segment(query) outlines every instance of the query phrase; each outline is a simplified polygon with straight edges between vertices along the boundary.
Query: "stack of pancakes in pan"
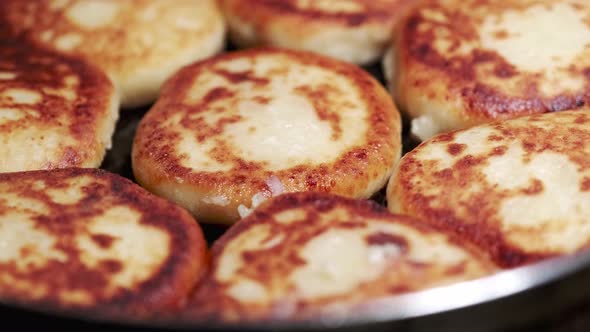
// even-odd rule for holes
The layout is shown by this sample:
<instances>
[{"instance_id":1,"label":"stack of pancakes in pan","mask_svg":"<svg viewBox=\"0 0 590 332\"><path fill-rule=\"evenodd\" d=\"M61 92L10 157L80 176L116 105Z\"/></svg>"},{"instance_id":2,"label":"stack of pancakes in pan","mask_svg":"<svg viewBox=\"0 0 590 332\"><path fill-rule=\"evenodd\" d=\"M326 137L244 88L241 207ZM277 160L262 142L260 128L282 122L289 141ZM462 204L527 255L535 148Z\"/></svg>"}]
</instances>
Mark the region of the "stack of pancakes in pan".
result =
<instances>
[{"instance_id":1,"label":"stack of pancakes in pan","mask_svg":"<svg viewBox=\"0 0 590 332\"><path fill-rule=\"evenodd\" d=\"M584 250L590 242L590 49L590 5L580 0L515 1L403 0L64 0L0 1L0 303L94 319L123 321L248 322L326 319L366 307L383 298L483 277L506 269ZM117 120L149 108L136 130L131 156L133 180L99 169L107 150L120 143L112 140ZM230 226L209 250L198 222ZM382 61L387 88L364 69ZM402 156L402 122L408 125L403 139L422 143ZM245 49L218 55L226 46L226 33L232 46ZM380 194L387 197L387 208L374 202Z\"/></svg>"}]
</instances>

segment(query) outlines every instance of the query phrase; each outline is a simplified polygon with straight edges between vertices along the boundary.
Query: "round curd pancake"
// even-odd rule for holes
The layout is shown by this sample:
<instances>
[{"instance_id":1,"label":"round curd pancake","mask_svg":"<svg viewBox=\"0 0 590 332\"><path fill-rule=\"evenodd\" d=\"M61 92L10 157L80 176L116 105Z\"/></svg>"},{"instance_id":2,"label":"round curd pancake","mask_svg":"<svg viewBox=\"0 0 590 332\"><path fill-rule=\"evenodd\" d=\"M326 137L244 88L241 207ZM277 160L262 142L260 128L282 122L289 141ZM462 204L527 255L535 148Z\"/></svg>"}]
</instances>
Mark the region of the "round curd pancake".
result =
<instances>
[{"instance_id":1,"label":"round curd pancake","mask_svg":"<svg viewBox=\"0 0 590 332\"><path fill-rule=\"evenodd\" d=\"M191 298L185 312L185 318L196 320L248 321L308 319L338 315L361 309L372 301L389 296L476 278L493 273L496 269L485 254L457 242L443 233L432 231L423 224L408 217L389 214L385 208L368 201L360 201L324 194L307 192L282 195L264 204L247 218L239 222L218 240L212 247L212 266Z\"/></svg>"},{"instance_id":2,"label":"round curd pancake","mask_svg":"<svg viewBox=\"0 0 590 332\"><path fill-rule=\"evenodd\" d=\"M81 56L97 65L110 75L120 91L123 107L133 107L145 105L155 100L162 83L182 66L215 54L222 49L224 43L225 23L215 0L176 0L172 1L152 0L44 0L36 1L2 0L0 4L0 16L4 16L7 25L16 35L24 36L30 41L63 53Z\"/></svg>"},{"instance_id":3,"label":"round curd pancake","mask_svg":"<svg viewBox=\"0 0 590 332\"><path fill-rule=\"evenodd\" d=\"M324 191L357 198L367 198L384 186L400 155L401 146L399 114L387 92L370 75L354 65L310 53L273 49L254 49L228 54L185 67L167 82L158 101L140 123L134 142L132 157L134 174L138 182L151 191L169 199L192 211L199 221L219 223L233 223L251 204L255 206L267 197L294 191Z\"/></svg>"},{"instance_id":4,"label":"round curd pancake","mask_svg":"<svg viewBox=\"0 0 590 332\"><path fill-rule=\"evenodd\" d=\"M409 0L221 0L220 2L229 26L230 37L237 46L269 45L316 52L358 64L367 64L376 60L382 55L390 37L390 33L398 14Z\"/></svg>"},{"instance_id":5,"label":"round curd pancake","mask_svg":"<svg viewBox=\"0 0 590 332\"><path fill-rule=\"evenodd\" d=\"M0 172L7 172L70 167L98 167L102 161L106 151L111 145L111 138L118 115L118 99L114 88L106 75L99 70L81 61L2 38L0 42Z\"/></svg>"},{"instance_id":6,"label":"round curd pancake","mask_svg":"<svg viewBox=\"0 0 590 332\"><path fill-rule=\"evenodd\" d=\"M557 255L574 253L590 245L590 109L530 116L439 135L404 156L388 187L387 194L390 211L417 216L439 229L448 229L488 250L499 265L510 267Z\"/></svg>"},{"instance_id":7,"label":"round curd pancake","mask_svg":"<svg viewBox=\"0 0 590 332\"><path fill-rule=\"evenodd\" d=\"M177 309L183 305L189 292L204 270L206 259L206 244L198 225L187 212L164 200L154 196L128 180L101 170L72 168L56 170L0 174L0 302L21 305L32 309L53 312L64 312L99 319L134 320Z\"/></svg>"},{"instance_id":8,"label":"round curd pancake","mask_svg":"<svg viewBox=\"0 0 590 332\"><path fill-rule=\"evenodd\" d=\"M400 107L412 120L411 132L421 140L439 133L503 119L526 115L580 108L590 102L590 2L583 0L512 0L508 1L452 0L427 0L414 7L397 30L394 39L394 50L387 59L390 63L391 89Z\"/></svg>"}]
</instances>

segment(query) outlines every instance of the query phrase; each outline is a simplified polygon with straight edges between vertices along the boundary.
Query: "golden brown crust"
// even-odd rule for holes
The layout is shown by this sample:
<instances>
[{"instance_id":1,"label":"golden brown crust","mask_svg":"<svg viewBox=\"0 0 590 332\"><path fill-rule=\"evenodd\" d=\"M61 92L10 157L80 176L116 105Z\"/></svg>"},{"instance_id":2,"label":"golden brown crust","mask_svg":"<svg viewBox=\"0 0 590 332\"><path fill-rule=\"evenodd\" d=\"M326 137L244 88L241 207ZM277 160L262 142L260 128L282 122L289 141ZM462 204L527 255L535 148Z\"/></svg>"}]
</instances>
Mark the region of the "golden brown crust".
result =
<instances>
[{"instance_id":1,"label":"golden brown crust","mask_svg":"<svg viewBox=\"0 0 590 332\"><path fill-rule=\"evenodd\" d=\"M147 192L128 180L101 170L71 169L0 174L0 234L8 243L0 257L0 296L3 302L22 305L36 310L66 312L96 319L117 319L125 321L149 318L157 314L176 310L182 306L188 293L203 272L207 262L206 243L199 227L187 212ZM144 239L125 238L142 236L143 232L157 235L151 239L169 238L163 252L154 253L152 248L162 249L160 242L141 243ZM138 216L137 224L125 217L107 217L116 211L123 211L123 216ZM22 234L12 234L10 229L26 229L29 222L33 227ZM154 259L155 265L148 265L152 255L161 255L163 259ZM10 252L20 246L20 251L11 256ZM140 269L148 271L130 271L130 266ZM47 241L54 244L42 250ZM25 244L12 237L23 237ZM141 255L134 246L140 246ZM114 227L106 227L112 222ZM130 226L135 232L129 232Z\"/></svg>"},{"instance_id":2,"label":"golden brown crust","mask_svg":"<svg viewBox=\"0 0 590 332\"><path fill-rule=\"evenodd\" d=\"M478 277L491 273L496 269L486 256L468 244L462 244L447 236L433 231L420 222L408 217L390 214L382 207L368 201L355 200L319 193L306 192L281 195L265 203L250 216L240 221L220 238L212 247L212 268L197 289L182 317L188 320L218 320L236 322L249 321L294 320L330 317L333 308L340 314L359 308L375 299ZM323 250L330 253L330 259L315 261L317 257L329 256ZM333 246L343 249L347 252L335 252ZM349 283L340 284L342 279L352 278ZM368 257L362 256L367 247Z\"/></svg>"},{"instance_id":3,"label":"golden brown crust","mask_svg":"<svg viewBox=\"0 0 590 332\"><path fill-rule=\"evenodd\" d=\"M223 45L225 28L222 15L214 0L180 0L170 1L148 0L130 0L82 1L76 0L54 1L49 0L31 1L8 0L0 2L0 18L5 26L12 34L26 39L31 43L66 54L84 58L108 73L120 90L123 107L133 107L142 106L153 101L157 96L160 85L179 68L193 61L202 59L220 51Z\"/></svg>"},{"instance_id":4,"label":"golden brown crust","mask_svg":"<svg viewBox=\"0 0 590 332\"><path fill-rule=\"evenodd\" d=\"M590 243L590 234L586 233L587 217L585 208L590 198L588 194L590 174L589 147L587 143L590 138L590 117L587 109L575 111L535 115L438 135L404 156L390 182L387 192L390 211L416 216L438 229L453 232L487 250L501 267L512 267L559 255L569 254L587 248Z\"/></svg>"},{"instance_id":5,"label":"golden brown crust","mask_svg":"<svg viewBox=\"0 0 590 332\"><path fill-rule=\"evenodd\" d=\"M395 47L392 89L402 110L415 117L430 113L438 113L434 118L448 118L445 123L440 123L441 131L466 127L498 119L505 119L528 114L577 109L590 103L590 86L588 48L584 46L567 54L576 42L584 45L590 17L590 6L577 1L552 0L541 4L537 1L462 1L458 0L438 1L428 0L422 2L407 15L397 30L393 43ZM551 27L558 22L556 18L577 23L571 32L567 27ZM541 31L540 27L563 33L547 34L541 42L533 30ZM547 49L559 49L553 57ZM527 63L523 54L530 54L531 60ZM535 65L545 57L546 65ZM555 18L545 11L553 11ZM533 19L540 20L533 24Z\"/></svg>"},{"instance_id":6,"label":"golden brown crust","mask_svg":"<svg viewBox=\"0 0 590 332\"><path fill-rule=\"evenodd\" d=\"M328 58L303 52L274 49L258 49L232 53L194 64L183 69L164 86L160 99L140 123L135 139L132 159L135 175L139 182L151 191L169 196L172 189L167 192L163 188L174 187L183 191L222 196L229 199L225 207L212 205L202 206L194 199L184 205L202 220L228 223L237 220L237 208L241 203L249 207L251 197L260 192L271 193L267 180L274 175L281 181L286 191L316 191L329 192L351 197L368 198L384 184L401 152L399 115L391 99L377 81L357 67ZM278 57L289 66L294 64L327 70L352 83L349 88L358 90L362 112L366 114L367 131L361 142L355 142L334 160L319 161L315 165L304 162L272 170L266 162L247 159L239 156L238 151L224 137L224 128L243 119L235 109L240 97L235 98L231 88L213 87L203 93L203 97L191 105L181 102L190 97L192 83L201 76L212 72L223 77L229 84L249 83L260 91L272 91L268 85L270 77L256 77L251 70L229 71L221 66L234 60L253 61L269 57ZM339 104L339 94L345 93L328 84L317 87L311 85L297 87L292 93L307 99L312 104L319 119L330 123L333 141L341 140L339 111L344 105ZM214 146L208 153L211 159L229 168L221 171L203 171L185 166L186 155L179 155L177 147L182 137L177 130L178 126L189 130L194 136L188 138L198 144L214 141ZM205 117L216 112L228 113L216 120L213 127ZM256 98L262 106L270 101L263 98ZM163 118L173 121L174 126L163 124ZM280 72L274 72L273 78L282 77ZM217 101L223 102L222 106L211 106ZM179 115L182 120L171 120ZM353 89L346 94L355 95Z\"/></svg>"},{"instance_id":7,"label":"golden brown crust","mask_svg":"<svg viewBox=\"0 0 590 332\"><path fill-rule=\"evenodd\" d=\"M0 143L3 147L0 171L4 172L71 167L99 167L106 149L110 147L111 137L118 114L118 100L109 78L96 68L80 60L63 56L25 44L19 40L2 39L0 43L0 107L3 111L0 121Z\"/></svg>"}]
</instances>

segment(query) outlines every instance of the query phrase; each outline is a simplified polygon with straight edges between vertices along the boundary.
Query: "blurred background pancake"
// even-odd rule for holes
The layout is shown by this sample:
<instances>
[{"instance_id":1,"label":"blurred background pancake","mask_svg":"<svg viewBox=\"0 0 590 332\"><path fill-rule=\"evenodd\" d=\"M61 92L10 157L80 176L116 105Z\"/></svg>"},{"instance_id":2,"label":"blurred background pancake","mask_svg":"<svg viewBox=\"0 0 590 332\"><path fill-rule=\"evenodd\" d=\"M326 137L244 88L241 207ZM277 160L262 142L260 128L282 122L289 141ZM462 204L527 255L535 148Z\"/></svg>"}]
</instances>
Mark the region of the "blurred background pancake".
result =
<instances>
[{"instance_id":1,"label":"blurred background pancake","mask_svg":"<svg viewBox=\"0 0 590 332\"><path fill-rule=\"evenodd\" d=\"M0 172L9 172L70 167L99 167L107 149L111 147L111 140L118 115L118 98L114 88L106 75L96 68L80 60L51 52L0 37Z\"/></svg>"},{"instance_id":2,"label":"blurred background pancake","mask_svg":"<svg viewBox=\"0 0 590 332\"><path fill-rule=\"evenodd\" d=\"M549 0L545 1L527 0L493 1L461 0L425 0L414 7L397 30L393 41L394 51L385 59L389 64L388 75L392 78L391 89L401 110L412 120L412 134L423 140L439 133L492 121L525 115L581 108L590 102L590 2L581 0Z\"/></svg>"},{"instance_id":3,"label":"blurred background pancake","mask_svg":"<svg viewBox=\"0 0 590 332\"><path fill-rule=\"evenodd\" d=\"M107 72L120 90L122 105L126 108L146 105L156 99L161 83L182 66L194 61L199 60L219 52L224 44L225 27L222 15L218 8L215 0L176 0L172 1L150 0L43 0L37 1L3 0L0 4L0 12L8 28L17 36L23 37L34 43L66 54L80 56L95 64Z\"/></svg>"},{"instance_id":4,"label":"blurred background pancake","mask_svg":"<svg viewBox=\"0 0 590 332\"><path fill-rule=\"evenodd\" d=\"M228 24L230 38L233 43L241 47L258 46L272 46L311 51L359 64L368 64L377 60L384 52L392 30L398 15L411 0L221 0L220 3Z\"/></svg>"},{"instance_id":5,"label":"blurred background pancake","mask_svg":"<svg viewBox=\"0 0 590 332\"><path fill-rule=\"evenodd\" d=\"M453 231L489 251L499 265L511 267L558 255L571 254L588 247L590 242L590 111L587 107L578 111L568 111L530 116L439 135L421 145L404 156L388 187L387 195L389 208L392 212L414 215L439 229Z\"/></svg>"},{"instance_id":6,"label":"blurred background pancake","mask_svg":"<svg viewBox=\"0 0 590 332\"><path fill-rule=\"evenodd\" d=\"M371 202L354 200L330 195L309 192L282 195L266 202L249 217L240 221L212 246L212 268L197 289L184 314L186 320L219 320L229 322L291 320L327 318L333 315L346 317L352 310L360 310L374 300L389 296L476 278L493 273L496 268L481 252L442 233L433 231L418 221L407 217L387 213L385 209Z\"/></svg>"},{"instance_id":7,"label":"blurred background pancake","mask_svg":"<svg viewBox=\"0 0 590 332\"><path fill-rule=\"evenodd\" d=\"M271 49L254 49L224 55L185 67L167 82L158 101L141 121L135 138L132 158L135 177L142 186L187 208L201 221L230 224L234 222L266 198L286 192L301 191L324 191L357 198L368 198L384 186L401 154L400 116L390 97L379 83L358 67L330 58L305 52Z\"/></svg>"},{"instance_id":8,"label":"blurred background pancake","mask_svg":"<svg viewBox=\"0 0 590 332\"><path fill-rule=\"evenodd\" d=\"M0 301L50 312L66 312L95 319L116 319L123 321L152 318L159 314L178 309L183 304L188 293L203 272L206 260L206 245L199 227L187 212L151 194L127 180L101 170L87 169L61 169L57 170L0 174L0 242L2 246L0 253Z\"/></svg>"}]
</instances>

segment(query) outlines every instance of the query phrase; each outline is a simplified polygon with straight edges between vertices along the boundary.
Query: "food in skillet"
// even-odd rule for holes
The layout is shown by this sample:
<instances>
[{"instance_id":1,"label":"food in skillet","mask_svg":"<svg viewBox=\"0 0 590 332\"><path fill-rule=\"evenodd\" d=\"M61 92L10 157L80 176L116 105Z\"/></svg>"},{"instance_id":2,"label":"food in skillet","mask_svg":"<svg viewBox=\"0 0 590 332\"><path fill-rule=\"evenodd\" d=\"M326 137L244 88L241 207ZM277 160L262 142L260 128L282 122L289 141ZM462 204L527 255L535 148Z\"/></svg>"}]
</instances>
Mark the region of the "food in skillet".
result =
<instances>
[{"instance_id":1,"label":"food in skillet","mask_svg":"<svg viewBox=\"0 0 590 332\"><path fill-rule=\"evenodd\" d=\"M271 49L254 49L224 55L185 67L167 82L159 99L141 122L135 138L132 157L134 174L138 182L147 189L188 209L201 221L231 224L264 199L286 192L301 191L323 191L356 198L368 198L385 185L401 153L400 123L399 114L390 97L378 82L358 67L330 58L305 52Z\"/></svg>"},{"instance_id":2,"label":"food in skillet","mask_svg":"<svg viewBox=\"0 0 590 332\"><path fill-rule=\"evenodd\" d=\"M389 209L394 212L414 215L439 229L453 231L465 239L473 242L489 252L498 264L505 267L512 267L557 255L573 253L588 247L590 239L590 109L529 116L439 135L421 145L404 156L389 184L387 194Z\"/></svg>"},{"instance_id":3,"label":"food in skillet","mask_svg":"<svg viewBox=\"0 0 590 332\"><path fill-rule=\"evenodd\" d=\"M151 318L177 309L183 305L188 293L203 272L206 260L206 245L200 228L187 212L151 194L128 180L101 170L89 169L61 169L57 170L0 174L0 301L42 311L67 313L95 319L116 319L123 321Z\"/></svg>"},{"instance_id":4,"label":"food in skillet","mask_svg":"<svg viewBox=\"0 0 590 332\"><path fill-rule=\"evenodd\" d=\"M70 1L56 0L1 0L0 5L0 15L9 29L16 35L27 38L31 42L66 54L81 56L100 67L109 74L120 90L123 107L131 107L142 106L155 100L162 83L179 68L191 62L205 58L216 53L222 49L224 43L225 27L222 15L218 8L215 0L176 0L172 1L158 0L74 0Z\"/></svg>"},{"instance_id":5,"label":"food in skillet","mask_svg":"<svg viewBox=\"0 0 590 332\"><path fill-rule=\"evenodd\" d=\"M478 124L525 115L581 108L590 102L590 77L587 72L590 67L590 2L582 0L549 0L545 1L527 0L492 1L461 0L425 0L413 9L397 30L393 43L394 50L386 59L392 92L401 110L412 119L412 134L423 140L441 132L468 127Z\"/></svg>"},{"instance_id":6,"label":"food in skillet","mask_svg":"<svg viewBox=\"0 0 590 332\"><path fill-rule=\"evenodd\" d=\"M330 56L358 64L366 64L376 61L383 54L392 29L400 13L411 0L221 0L220 4L228 23L229 33L231 41L241 47L265 45L318 52Z\"/></svg>"},{"instance_id":7,"label":"food in skillet","mask_svg":"<svg viewBox=\"0 0 590 332\"><path fill-rule=\"evenodd\" d=\"M105 152L111 145L111 138L118 115L118 98L114 88L106 75L96 68L82 61L30 46L15 40L10 40L0 37L0 172L8 172L69 167L98 167L103 159Z\"/></svg>"},{"instance_id":8,"label":"food in skillet","mask_svg":"<svg viewBox=\"0 0 590 332\"><path fill-rule=\"evenodd\" d=\"M472 279L493 273L495 269L485 254L440 232L436 232L417 220L402 216L389 214L385 208L368 201L354 200L325 194L307 192L281 195L265 203L248 217L240 221L212 246L212 267L194 294L184 314L186 320L218 320L230 322L314 319L340 315L353 310L361 310L373 300L393 295Z\"/></svg>"}]
</instances>

